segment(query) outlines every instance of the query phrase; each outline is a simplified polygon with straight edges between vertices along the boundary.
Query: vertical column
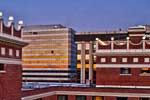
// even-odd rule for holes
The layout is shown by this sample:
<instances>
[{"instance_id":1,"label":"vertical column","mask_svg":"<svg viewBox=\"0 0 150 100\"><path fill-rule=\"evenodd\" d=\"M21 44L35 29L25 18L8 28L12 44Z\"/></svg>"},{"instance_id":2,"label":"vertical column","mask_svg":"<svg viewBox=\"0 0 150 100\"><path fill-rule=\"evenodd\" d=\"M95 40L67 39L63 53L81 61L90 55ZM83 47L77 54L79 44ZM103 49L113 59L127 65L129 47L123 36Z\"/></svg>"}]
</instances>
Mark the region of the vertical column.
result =
<instances>
[{"instance_id":1,"label":"vertical column","mask_svg":"<svg viewBox=\"0 0 150 100\"><path fill-rule=\"evenodd\" d=\"M4 13L0 12L0 32L3 33L3 17L2 19L3 14Z\"/></svg>"},{"instance_id":2,"label":"vertical column","mask_svg":"<svg viewBox=\"0 0 150 100\"><path fill-rule=\"evenodd\" d=\"M125 38L127 39L127 50L129 50L129 37Z\"/></svg>"},{"instance_id":3,"label":"vertical column","mask_svg":"<svg viewBox=\"0 0 150 100\"><path fill-rule=\"evenodd\" d=\"M114 42L113 44L114 40L114 37L111 37L111 50L115 49L114 48Z\"/></svg>"},{"instance_id":4,"label":"vertical column","mask_svg":"<svg viewBox=\"0 0 150 100\"><path fill-rule=\"evenodd\" d=\"M23 34L22 25L23 27L23 21L21 19L18 23L18 30L21 30L21 38Z\"/></svg>"},{"instance_id":5,"label":"vertical column","mask_svg":"<svg viewBox=\"0 0 150 100\"><path fill-rule=\"evenodd\" d=\"M12 27L11 28L11 34L13 37L14 33L14 25L13 20L14 22L14 17L12 16L9 17L8 26Z\"/></svg>"},{"instance_id":6,"label":"vertical column","mask_svg":"<svg viewBox=\"0 0 150 100\"><path fill-rule=\"evenodd\" d=\"M92 41L90 41L89 46L89 79L90 83L93 83L93 54L92 56L93 50L93 45Z\"/></svg>"},{"instance_id":7,"label":"vertical column","mask_svg":"<svg viewBox=\"0 0 150 100\"><path fill-rule=\"evenodd\" d=\"M143 50L145 50L145 36L141 39L143 39L142 43L143 41Z\"/></svg>"},{"instance_id":8,"label":"vertical column","mask_svg":"<svg viewBox=\"0 0 150 100\"><path fill-rule=\"evenodd\" d=\"M80 80L81 78L80 83L84 84L85 82L85 58L86 54L85 56L85 50L86 46L85 42L81 42L81 73Z\"/></svg>"}]
</instances>

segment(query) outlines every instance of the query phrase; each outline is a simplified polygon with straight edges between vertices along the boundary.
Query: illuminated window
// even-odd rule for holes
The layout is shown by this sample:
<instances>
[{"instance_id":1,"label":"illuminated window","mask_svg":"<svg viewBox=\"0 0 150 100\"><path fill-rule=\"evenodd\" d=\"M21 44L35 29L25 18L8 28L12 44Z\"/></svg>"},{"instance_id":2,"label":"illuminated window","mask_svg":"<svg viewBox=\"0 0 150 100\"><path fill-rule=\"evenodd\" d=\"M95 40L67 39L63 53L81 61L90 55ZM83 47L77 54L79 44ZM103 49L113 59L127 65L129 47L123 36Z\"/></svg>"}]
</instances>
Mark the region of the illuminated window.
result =
<instances>
[{"instance_id":1,"label":"illuminated window","mask_svg":"<svg viewBox=\"0 0 150 100\"><path fill-rule=\"evenodd\" d=\"M100 96L94 96L93 95L92 100L104 100L104 98Z\"/></svg>"},{"instance_id":2,"label":"illuminated window","mask_svg":"<svg viewBox=\"0 0 150 100\"><path fill-rule=\"evenodd\" d=\"M137 58L133 58L133 62L138 62L139 59Z\"/></svg>"},{"instance_id":3,"label":"illuminated window","mask_svg":"<svg viewBox=\"0 0 150 100\"><path fill-rule=\"evenodd\" d=\"M80 50L81 50L81 44L77 44L77 49Z\"/></svg>"},{"instance_id":4,"label":"illuminated window","mask_svg":"<svg viewBox=\"0 0 150 100\"><path fill-rule=\"evenodd\" d=\"M144 62L149 62L149 58L144 58Z\"/></svg>"},{"instance_id":5,"label":"illuminated window","mask_svg":"<svg viewBox=\"0 0 150 100\"><path fill-rule=\"evenodd\" d=\"M141 70L141 74L150 74L150 69L148 68L142 68Z\"/></svg>"},{"instance_id":6,"label":"illuminated window","mask_svg":"<svg viewBox=\"0 0 150 100\"><path fill-rule=\"evenodd\" d=\"M1 54L4 55L5 55L6 51L7 50L3 47L1 47Z\"/></svg>"},{"instance_id":7,"label":"illuminated window","mask_svg":"<svg viewBox=\"0 0 150 100\"><path fill-rule=\"evenodd\" d=\"M19 50L16 50L16 56L19 57L20 55L20 54Z\"/></svg>"},{"instance_id":8,"label":"illuminated window","mask_svg":"<svg viewBox=\"0 0 150 100\"><path fill-rule=\"evenodd\" d=\"M131 74L131 69L129 68L120 68L120 74Z\"/></svg>"},{"instance_id":9,"label":"illuminated window","mask_svg":"<svg viewBox=\"0 0 150 100\"><path fill-rule=\"evenodd\" d=\"M122 62L127 62L127 58L122 58Z\"/></svg>"},{"instance_id":10,"label":"illuminated window","mask_svg":"<svg viewBox=\"0 0 150 100\"><path fill-rule=\"evenodd\" d=\"M11 49L9 49L9 56L12 56L13 54L13 50Z\"/></svg>"},{"instance_id":11,"label":"illuminated window","mask_svg":"<svg viewBox=\"0 0 150 100\"><path fill-rule=\"evenodd\" d=\"M106 62L106 58L101 58L101 62L103 63Z\"/></svg>"},{"instance_id":12,"label":"illuminated window","mask_svg":"<svg viewBox=\"0 0 150 100\"><path fill-rule=\"evenodd\" d=\"M112 58L111 61L112 62L116 62L116 58Z\"/></svg>"}]
</instances>

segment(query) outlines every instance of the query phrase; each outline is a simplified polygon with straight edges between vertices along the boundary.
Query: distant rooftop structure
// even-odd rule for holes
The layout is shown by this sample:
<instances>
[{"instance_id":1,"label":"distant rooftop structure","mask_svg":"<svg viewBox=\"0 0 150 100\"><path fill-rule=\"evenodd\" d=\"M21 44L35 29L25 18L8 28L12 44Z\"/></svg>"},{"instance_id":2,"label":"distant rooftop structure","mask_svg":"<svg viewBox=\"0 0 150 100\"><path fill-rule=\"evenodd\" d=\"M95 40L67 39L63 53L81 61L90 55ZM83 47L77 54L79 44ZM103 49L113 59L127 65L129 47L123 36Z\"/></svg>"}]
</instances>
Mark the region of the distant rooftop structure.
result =
<instances>
[{"instance_id":1,"label":"distant rooftop structure","mask_svg":"<svg viewBox=\"0 0 150 100\"><path fill-rule=\"evenodd\" d=\"M136 26L130 27L128 28L128 32L134 31L138 32L141 31L145 31L149 33L150 31L150 25L138 25Z\"/></svg>"},{"instance_id":2,"label":"distant rooftop structure","mask_svg":"<svg viewBox=\"0 0 150 100\"><path fill-rule=\"evenodd\" d=\"M22 90L32 90L40 88L54 87L91 87L91 85L90 84L86 84L74 83L65 83L51 82L23 82L22 85Z\"/></svg>"},{"instance_id":3,"label":"distant rooftop structure","mask_svg":"<svg viewBox=\"0 0 150 100\"><path fill-rule=\"evenodd\" d=\"M66 28L66 27L60 24L54 24L50 25L34 25L24 26L23 30L24 32L33 31L47 30L52 29L57 29Z\"/></svg>"},{"instance_id":4,"label":"distant rooftop structure","mask_svg":"<svg viewBox=\"0 0 150 100\"><path fill-rule=\"evenodd\" d=\"M120 34L124 34L128 32L126 31L100 31L98 32L77 32L76 35L84 35L97 34L117 34L115 33Z\"/></svg>"}]
</instances>

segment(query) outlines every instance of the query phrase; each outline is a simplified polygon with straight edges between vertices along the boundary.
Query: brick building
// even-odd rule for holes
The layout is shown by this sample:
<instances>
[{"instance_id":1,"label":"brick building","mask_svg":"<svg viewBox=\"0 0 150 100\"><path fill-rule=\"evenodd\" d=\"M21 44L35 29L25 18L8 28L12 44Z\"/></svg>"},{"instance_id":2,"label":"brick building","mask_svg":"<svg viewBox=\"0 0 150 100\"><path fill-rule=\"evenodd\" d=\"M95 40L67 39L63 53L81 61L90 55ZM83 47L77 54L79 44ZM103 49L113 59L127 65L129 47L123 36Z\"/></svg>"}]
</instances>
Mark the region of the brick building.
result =
<instances>
[{"instance_id":1,"label":"brick building","mask_svg":"<svg viewBox=\"0 0 150 100\"><path fill-rule=\"evenodd\" d=\"M22 100L26 100L30 99L33 100L64 100L150 100L150 80L149 76L150 72L149 70L150 66L149 67L150 59L150 35L149 26L145 25L147 26L141 26L131 27L126 31L120 31L111 33L103 34L106 37L100 37L103 35L98 35L97 37L93 35L91 37L95 38L96 46L96 51L91 54L95 56L96 56L96 84L91 86L85 84L81 82L84 86L78 86L70 84L68 85L49 86L46 88L31 88L31 90L27 91L23 91L23 95ZM81 55L86 53L81 50ZM85 68L85 64L84 66L80 66ZM82 59L80 60L86 60L84 59L86 58Z\"/></svg>"},{"instance_id":2,"label":"brick building","mask_svg":"<svg viewBox=\"0 0 150 100\"><path fill-rule=\"evenodd\" d=\"M0 12L0 100L20 100L22 96L22 90L21 92L22 82L22 68L21 63L22 47L28 44L21 39L21 38L22 28L21 30L22 21L19 21L19 24L17 30L14 26L13 19L12 15L10 18L9 16L9 20L8 25L5 25L2 16L2 12Z\"/></svg>"}]
</instances>

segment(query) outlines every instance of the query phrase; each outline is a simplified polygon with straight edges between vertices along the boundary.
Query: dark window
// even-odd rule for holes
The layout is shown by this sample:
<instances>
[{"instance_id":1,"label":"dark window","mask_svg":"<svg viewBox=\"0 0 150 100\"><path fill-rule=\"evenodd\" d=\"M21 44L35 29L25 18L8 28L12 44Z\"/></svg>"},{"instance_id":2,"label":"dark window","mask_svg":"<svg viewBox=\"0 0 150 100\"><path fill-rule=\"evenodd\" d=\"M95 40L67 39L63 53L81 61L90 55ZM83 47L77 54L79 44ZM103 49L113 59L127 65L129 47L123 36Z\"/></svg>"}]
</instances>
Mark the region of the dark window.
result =
<instances>
[{"instance_id":1,"label":"dark window","mask_svg":"<svg viewBox=\"0 0 150 100\"><path fill-rule=\"evenodd\" d=\"M115 100L128 100L128 98L126 97L117 97L117 99Z\"/></svg>"},{"instance_id":2,"label":"dark window","mask_svg":"<svg viewBox=\"0 0 150 100\"><path fill-rule=\"evenodd\" d=\"M140 98L140 100L150 100L150 98Z\"/></svg>"},{"instance_id":3,"label":"dark window","mask_svg":"<svg viewBox=\"0 0 150 100\"><path fill-rule=\"evenodd\" d=\"M39 99L35 99L38 100L42 100L42 98L37 98Z\"/></svg>"},{"instance_id":4,"label":"dark window","mask_svg":"<svg viewBox=\"0 0 150 100\"><path fill-rule=\"evenodd\" d=\"M57 100L68 100L68 96L66 95L58 95L57 98Z\"/></svg>"},{"instance_id":5,"label":"dark window","mask_svg":"<svg viewBox=\"0 0 150 100\"><path fill-rule=\"evenodd\" d=\"M37 35L38 33L37 32L33 32L33 35Z\"/></svg>"},{"instance_id":6,"label":"dark window","mask_svg":"<svg viewBox=\"0 0 150 100\"><path fill-rule=\"evenodd\" d=\"M76 100L86 100L86 96L76 96Z\"/></svg>"},{"instance_id":7,"label":"dark window","mask_svg":"<svg viewBox=\"0 0 150 100\"><path fill-rule=\"evenodd\" d=\"M0 70L4 70L4 64L0 64Z\"/></svg>"},{"instance_id":8,"label":"dark window","mask_svg":"<svg viewBox=\"0 0 150 100\"><path fill-rule=\"evenodd\" d=\"M131 68L120 68L120 74L131 74Z\"/></svg>"},{"instance_id":9,"label":"dark window","mask_svg":"<svg viewBox=\"0 0 150 100\"><path fill-rule=\"evenodd\" d=\"M53 54L54 52L52 49L51 53Z\"/></svg>"}]
</instances>

